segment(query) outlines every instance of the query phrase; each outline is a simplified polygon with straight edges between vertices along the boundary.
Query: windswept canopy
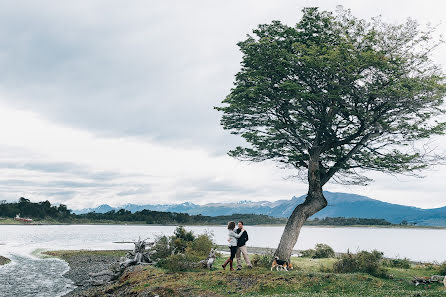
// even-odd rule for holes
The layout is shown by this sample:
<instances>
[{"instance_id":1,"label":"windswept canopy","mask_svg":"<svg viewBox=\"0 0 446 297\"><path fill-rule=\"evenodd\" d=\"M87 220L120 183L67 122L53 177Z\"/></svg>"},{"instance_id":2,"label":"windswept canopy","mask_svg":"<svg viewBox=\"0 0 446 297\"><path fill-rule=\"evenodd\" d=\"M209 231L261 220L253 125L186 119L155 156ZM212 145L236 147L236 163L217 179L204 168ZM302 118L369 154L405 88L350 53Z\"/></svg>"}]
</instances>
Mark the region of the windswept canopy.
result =
<instances>
[{"instance_id":1,"label":"windswept canopy","mask_svg":"<svg viewBox=\"0 0 446 297\"><path fill-rule=\"evenodd\" d=\"M422 31L415 21L409 20L403 25L386 24L378 18L367 21L355 18L347 11L341 10L336 14L320 11L316 8L306 8L300 21L293 28L278 21L259 26L247 39L238 44L243 54L241 69L236 75L234 86L221 107L217 107L223 114L221 122L224 128L243 137L249 145L235 148L229 154L242 160L259 161L271 159L298 169L308 169L310 151L315 150L320 153L320 177L322 185L333 177L336 181L346 183L363 183L368 180L363 174L364 170L373 170L390 173L415 173L419 169L436 163L443 157L435 154L425 145L419 145L418 140L427 140L433 135L443 134L446 126L444 119L443 98L446 93L445 77L438 66L430 60L431 51L437 46L432 36L432 30Z\"/></svg>"}]
</instances>

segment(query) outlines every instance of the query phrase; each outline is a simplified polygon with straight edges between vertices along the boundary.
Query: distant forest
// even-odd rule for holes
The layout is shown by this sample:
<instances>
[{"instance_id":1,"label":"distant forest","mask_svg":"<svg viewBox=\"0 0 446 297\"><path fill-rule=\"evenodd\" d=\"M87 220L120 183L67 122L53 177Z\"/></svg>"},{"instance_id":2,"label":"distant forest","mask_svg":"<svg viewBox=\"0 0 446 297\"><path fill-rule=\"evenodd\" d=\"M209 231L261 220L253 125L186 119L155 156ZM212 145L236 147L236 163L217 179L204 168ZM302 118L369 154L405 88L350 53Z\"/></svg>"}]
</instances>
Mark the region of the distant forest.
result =
<instances>
[{"instance_id":1,"label":"distant forest","mask_svg":"<svg viewBox=\"0 0 446 297\"><path fill-rule=\"evenodd\" d=\"M57 206L53 205L48 201L34 203L27 199L22 197L18 202L8 203L4 202L0 204L0 217L7 218L13 218L17 213L23 217L27 217L31 218L35 221L54 221L64 223L114 223L134 223L157 224L182 225L225 225L229 221L235 221L242 220L247 225L270 224L286 224L287 218L277 218L265 215L251 214L237 214L218 216L190 215L186 213L162 212L158 211L144 210L133 213L123 209L117 211L113 210L105 213L97 213L93 212L85 214L76 215L69 210L66 205L61 204ZM306 222L306 225L328 225L341 226L364 225L392 225L391 223L383 219L349 218L337 217L339 218L327 218L310 220Z\"/></svg>"}]
</instances>

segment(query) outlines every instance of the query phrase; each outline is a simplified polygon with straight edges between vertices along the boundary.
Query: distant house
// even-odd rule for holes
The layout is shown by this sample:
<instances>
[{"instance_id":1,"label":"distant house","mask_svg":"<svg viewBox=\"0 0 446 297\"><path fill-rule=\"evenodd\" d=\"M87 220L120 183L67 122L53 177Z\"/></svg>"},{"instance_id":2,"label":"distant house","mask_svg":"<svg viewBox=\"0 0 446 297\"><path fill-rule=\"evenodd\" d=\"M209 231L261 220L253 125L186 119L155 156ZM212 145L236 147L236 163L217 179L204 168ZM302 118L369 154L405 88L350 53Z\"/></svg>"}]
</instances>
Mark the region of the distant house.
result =
<instances>
[{"instance_id":1,"label":"distant house","mask_svg":"<svg viewBox=\"0 0 446 297\"><path fill-rule=\"evenodd\" d=\"M30 218L22 218L21 219L20 214L17 214L15 218L14 219L14 220L24 222L31 222L34 221Z\"/></svg>"}]
</instances>

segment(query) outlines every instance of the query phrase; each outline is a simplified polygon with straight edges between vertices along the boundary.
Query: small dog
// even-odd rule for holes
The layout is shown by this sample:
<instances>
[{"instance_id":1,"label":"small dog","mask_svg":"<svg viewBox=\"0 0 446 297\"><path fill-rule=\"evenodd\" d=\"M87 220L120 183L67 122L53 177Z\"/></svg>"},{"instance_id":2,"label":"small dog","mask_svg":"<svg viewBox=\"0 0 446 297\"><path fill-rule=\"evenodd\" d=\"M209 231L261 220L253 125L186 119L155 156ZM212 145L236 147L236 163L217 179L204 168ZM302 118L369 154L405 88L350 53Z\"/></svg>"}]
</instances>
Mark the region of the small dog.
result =
<instances>
[{"instance_id":1,"label":"small dog","mask_svg":"<svg viewBox=\"0 0 446 297\"><path fill-rule=\"evenodd\" d=\"M271 272L275 267L278 272L279 269L282 270L288 271L293 269L293 267L292 263L288 263L288 261L280 260L277 256L275 256L273 262L272 261Z\"/></svg>"}]
</instances>

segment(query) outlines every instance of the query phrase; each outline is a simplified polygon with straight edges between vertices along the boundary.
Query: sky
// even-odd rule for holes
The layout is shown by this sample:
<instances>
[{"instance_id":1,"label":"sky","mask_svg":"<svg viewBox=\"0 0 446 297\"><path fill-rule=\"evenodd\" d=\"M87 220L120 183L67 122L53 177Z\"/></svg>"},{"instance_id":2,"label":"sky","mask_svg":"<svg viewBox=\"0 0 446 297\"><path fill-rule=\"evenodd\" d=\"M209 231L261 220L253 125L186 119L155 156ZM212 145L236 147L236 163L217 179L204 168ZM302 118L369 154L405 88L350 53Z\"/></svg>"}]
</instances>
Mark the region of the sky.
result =
<instances>
[{"instance_id":1,"label":"sky","mask_svg":"<svg viewBox=\"0 0 446 297\"><path fill-rule=\"evenodd\" d=\"M256 163L240 162L226 155L227 151L240 143L240 138L221 129L219 112L214 110L230 91L241 60L241 55L236 44L260 24L278 20L290 25L298 23L302 8L314 5L333 12L338 4L350 9L355 16L365 18L381 15L385 21L399 23L410 17L424 24L438 25L438 33L446 33L445 15L446 4L440 1L332 1L262 1L258 0L194 1L136 1L87 0L83 1L2 1L0 5L0 143L0 200L15 201L22 196L34 201L48 200L53 203L63 203L73 210L105 204L116 206L130 203L147 204L192 202L198 203L289 199L306 193L307 184L291 177L294 171L280 169L270 162ZM325 190L360 194L383 201L426 208L446 206L444 183L446 167L436 167L424 172L424 179L371 174L375 181L367 187L327 184ZM446 67L446 47L443 43L435 52L434 61ZM446 150L446 137L436 140L439 148Z\"/></svg>"}]
</instances>

